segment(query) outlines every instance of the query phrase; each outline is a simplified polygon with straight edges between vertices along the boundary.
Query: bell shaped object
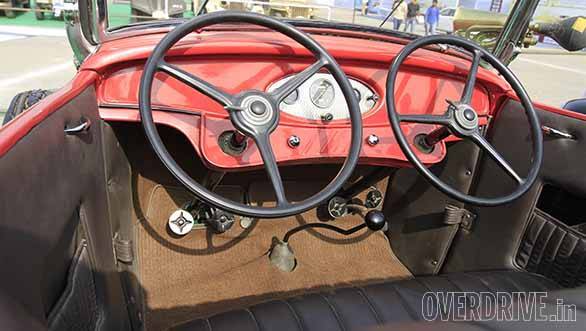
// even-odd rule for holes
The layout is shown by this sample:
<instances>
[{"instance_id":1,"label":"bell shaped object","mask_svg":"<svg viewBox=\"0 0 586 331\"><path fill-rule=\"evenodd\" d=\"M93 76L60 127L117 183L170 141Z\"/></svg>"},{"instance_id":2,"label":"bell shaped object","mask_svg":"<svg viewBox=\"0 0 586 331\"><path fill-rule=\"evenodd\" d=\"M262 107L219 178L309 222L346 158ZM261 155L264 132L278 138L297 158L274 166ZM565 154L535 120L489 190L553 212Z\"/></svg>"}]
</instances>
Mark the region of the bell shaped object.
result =
<instances>
[{"instance_id":1,"label":"bell shaped object","mask_svg":"<svg viewBox=\"0 0 586 331\"><path fill-rule=\"evenodd\" d=\"M269 259L271 264L281 270L285 272L290 272L294 270L297 264L295 256L289 244L277 238L273 238L273 244L271 250L269 254Z\"/></svg>"}]
</instances>

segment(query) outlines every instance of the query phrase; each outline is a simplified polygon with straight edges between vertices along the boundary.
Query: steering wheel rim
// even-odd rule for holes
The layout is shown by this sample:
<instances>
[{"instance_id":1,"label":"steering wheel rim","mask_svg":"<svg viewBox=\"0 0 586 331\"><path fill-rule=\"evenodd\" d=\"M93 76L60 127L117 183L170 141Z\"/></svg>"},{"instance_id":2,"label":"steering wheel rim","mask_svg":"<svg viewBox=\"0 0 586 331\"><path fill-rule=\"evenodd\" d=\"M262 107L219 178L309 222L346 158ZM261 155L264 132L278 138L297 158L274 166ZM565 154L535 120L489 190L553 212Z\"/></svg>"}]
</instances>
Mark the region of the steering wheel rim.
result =
<instances>
[{"instance_id":1,"label":"steering wheel rim","mask_svg":"<svg viewBox=\"0 0 586 331\"><path fill-rule=\"evenodd\" d=\"M453 36L432 35L415 40L403 48L391 64L386 84L386 95L387 109L392 129L401 149L407 158L417 171L436 188L447 195L462 202L478 206L496 206L512 202L527 192L536 180L539 173L543 157L543 138L537 114L527 93L518 79L501 61L483 48L468 40ZM465 139L470 139L492 158L502 168L517 181L517 188L512 192L504 196L487 198L474 196L460 192L444 182L430 171L419 159L411 147L401 129L400 122L411 122L442 125L448 129L449 133ZM474 55L472 64L460 103L452 103L444 115L440 116L428 115L420 115L406 116L397 114L395 99L395 83L401 64L414 52L419 49L434 44L447 44L463 48ZM478 68L481 58L492 65L512 87L522 104L529 122L533 146L533 161L527 177L524 179L517 175L515 171L482 135L479 129L477 115L470 105ZM467 122L468 115L473 115L466 109L472 109L475 119Z\"/></svg>"},{"instance_id":2,"label":"steering wheel rim","mask_svg":"<svg viewBox=\"0 0 586 331\"><path fill-rule=\"evenodd\" d=\"M359 106L350 83L339 65L325 49L310 37L291 25L263 15L247 12L222 11L196 17L178 26L167 34L156 46L146 62L140 84L139 95L139 110L144 131L156 154L173 176L198 198L218 208L240 215L258 218L276 218L296 215L315 207L333 197L352 174L360 156L362 136L362 118ZM260 153L277 198L277 207L258 207L236 202L225 198L207 189L192 178L177 164L164 145L152 117L151 97L152 85L156 71L163 71L220 103L229 112L232 123L236 129L254 140ZM340 87L346 100L349 111L351 126L351 142L348 155L336 177L319 192L300 202L290 203L286 200L283 185L268 135L277 127L279 120L279 103L310 77L324 67L328 70ZM218 23L247 23L265 27L281 33L302 45L318 58L317 62L298 73L283 86L270 93L252 90L242 92L234 96L228 94L208 83L164 61L165 54L176 42L194 31ZM265 113L271 111L270 120Z\"/></svg>"}]
</instances>

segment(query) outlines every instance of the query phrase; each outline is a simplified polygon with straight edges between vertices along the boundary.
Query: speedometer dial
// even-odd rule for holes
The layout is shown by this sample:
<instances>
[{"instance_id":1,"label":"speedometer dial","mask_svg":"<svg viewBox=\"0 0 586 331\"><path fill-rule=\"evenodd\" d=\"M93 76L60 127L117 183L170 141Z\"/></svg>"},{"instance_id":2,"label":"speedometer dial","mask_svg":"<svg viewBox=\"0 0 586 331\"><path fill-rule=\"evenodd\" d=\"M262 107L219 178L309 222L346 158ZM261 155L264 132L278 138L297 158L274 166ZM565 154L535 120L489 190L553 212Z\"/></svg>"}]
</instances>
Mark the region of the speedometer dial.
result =
<instances>
[{"instance_id":1,"label":"speedometer dial","mask_svg":"<svg viewBox=\"0 0 586 331\"><path fill-rule=\"evenodd\" d=\"M333 84L329 80L324 78L316 80L310 87L310 99L314 105L320 108L327 108L331 107L334 101L335 95L335 90Z\"/></svg>"},{"instance_id":2,"label":"speedometer dial","mask_svg":"<svg viewBox=\"0 0 586 331\"><path fill-rule=\"evenodd\" d=\"M279 105L279 109L284 112L299 117L317 121L328 122L332 120L349 119L349 113L346 101L341 89L331 74L319 72L310 77L293 92L284 99ZM365 113L373 109L376 105L378 98L374 91L363 83L352 78L348 78L353 90L353 94L358 101L361 113ZM267 92L271 93L291 79L296 75L290 75L275 82L267 88Z\"/></svg>"}]
</instances>

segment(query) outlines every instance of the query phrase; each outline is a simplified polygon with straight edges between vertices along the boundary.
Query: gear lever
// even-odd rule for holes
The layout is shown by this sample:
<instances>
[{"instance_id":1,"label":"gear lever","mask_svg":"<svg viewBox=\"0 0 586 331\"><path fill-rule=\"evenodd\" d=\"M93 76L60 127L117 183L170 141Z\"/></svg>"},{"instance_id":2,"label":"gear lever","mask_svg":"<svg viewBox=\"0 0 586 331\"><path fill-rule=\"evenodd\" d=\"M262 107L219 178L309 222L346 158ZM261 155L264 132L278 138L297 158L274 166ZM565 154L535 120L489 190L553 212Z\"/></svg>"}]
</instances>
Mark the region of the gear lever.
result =
<instances>
[{"instance_id":1,"label":"gear lever","mask_svg":"<svg viewBox=\"0 0 586 331\"><path fill-rule=\"evenodd\" d=\"M275 266L283 271L288 272L293 271L297 264L294 254L288 242L293 235L309 228L321 228L329 230L345 235L350 235L364 228L368 228L372 231L376 231L383 230L387 225L384 214L380 211L376 210L370 210L364 217L364 223L361 224L349 229L344 229L325 223L310 223L301 225L290 230L286 233L282 241L274 237L273 245L270 251L269 256L270 262Z\"/></svg>"},{"instance_id":2,"label":"gear lever","mask_svg":"<svg viewBox=\"0 0 586 331\"><path fill-rule=\"evenodd\" d=\"M383 230L387 224L385 218L384 214L380 211L376 210L372 210L368 212L364 218L364 221L366 225L370 230L375 231Z\"/></svg>"}]
</instances>

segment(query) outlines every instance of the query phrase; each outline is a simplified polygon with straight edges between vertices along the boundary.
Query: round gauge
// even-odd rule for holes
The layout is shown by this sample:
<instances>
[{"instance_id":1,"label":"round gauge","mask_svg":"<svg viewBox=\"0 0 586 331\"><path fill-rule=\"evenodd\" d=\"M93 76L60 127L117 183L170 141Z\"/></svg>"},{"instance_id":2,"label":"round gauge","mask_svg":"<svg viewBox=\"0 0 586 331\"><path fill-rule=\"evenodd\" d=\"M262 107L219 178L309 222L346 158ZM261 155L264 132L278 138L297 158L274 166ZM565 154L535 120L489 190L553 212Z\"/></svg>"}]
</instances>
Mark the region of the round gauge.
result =
<instances>
[{"instance_id":1,"label":"round gauge","mask_svg":"<svg viewBox=\"0 0 586 331\"><path fill-rule=\"evenodd\" d=\"M312 103L316 106L320 108L329 108L333 104L335 96L335 90L333 84L327 79L317 79L310 87L310 96Z\"/></svg>"},{"instance_id":2,"label":"round gauge","mask_svg":"<svg viewBox=\"0 0 586 331\"><path fill-rule=\"evenodd\" d=\"M355 88L353 89L355 96L356 94L356 98L358 99L359 102L361 99L361 94L359 90Z\"/></svg>"},{"instance_id":3,"label":"round gauge","mask_svg":"<svg viewBox=\"0 0 586 331\"><path fill-rule=\"evenodd\" d=\"M295 90L287 96L283 101L285 104L290 105L294 104L298 99L299 98L299 94L298 90Z\"/></svg>"}]
</instances>

